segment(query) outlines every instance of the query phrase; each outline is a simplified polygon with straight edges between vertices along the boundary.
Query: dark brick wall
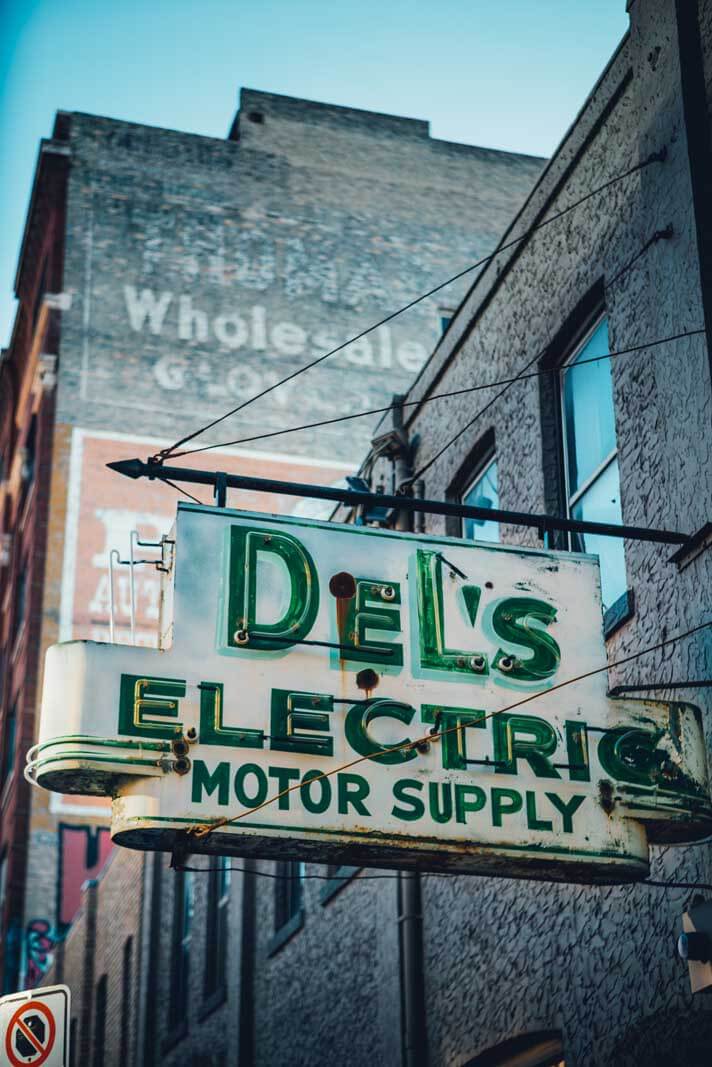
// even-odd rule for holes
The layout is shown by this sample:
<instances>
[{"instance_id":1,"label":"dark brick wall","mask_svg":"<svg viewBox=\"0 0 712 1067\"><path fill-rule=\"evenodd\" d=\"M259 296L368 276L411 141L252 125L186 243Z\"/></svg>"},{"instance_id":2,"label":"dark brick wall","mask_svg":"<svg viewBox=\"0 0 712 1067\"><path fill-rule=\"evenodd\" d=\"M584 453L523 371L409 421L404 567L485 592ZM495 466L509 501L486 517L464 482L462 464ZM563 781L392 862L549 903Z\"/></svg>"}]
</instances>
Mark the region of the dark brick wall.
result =
<instances>
[{"instance_id":1,"label":"dark brick wall","mask_svg":"<svg viewBox=\"0 0 712 1067\"><path fill-rule=\"evenodd\" d=\"M64 317L58 416L61 422L175 438L254 394L490 251L542 168L540 159L443 142L429 137L427 123L242 90L238 139L222 141L77 114L70 117L71 161L65 287L73 300ZM222 441L390 402L391 394L407 387L440 333L439 305L455 306L464 290L461 283L326 362L323 366L274 393L207 438ZM347 459L357 456L369 438L366 422L272 443L297 454Z\"/></svg>"},{"instance_id":2,"label":"dark brick wall","mask_svg":"<svg viewBox=\"0 0 712 1067\"><path fill-rule=\"evenodd\" d=\"M0 360L0 455L2 459L1 518L5 560L0 569L0 767L4 768L0 782L0 863L4 868L4 893L0 903L0 987L12 992L20 974L24 939L28 825L30 816L30 788L23 777L25 754L34 741L35 709L41 675L41 635L43 619L43 591L49 517L49 487L53 458L53 434L59 315L50 295L61 289L63 244L65 168L63 158L53 153L49 144L40 157L41 187L33 196L33 216L25 234L24 245L27 260L18 275L16 293L20 302L11 344ZM8 719L15 712L14 746L11 742Z\"/></svg>"},{"instance_id":3,"label":"dark brick wall","mask_svg":"<svg viewBox=\"0 0 712 1067\"><path fill-rule=\"evenodd\" d=\"M89 1062L96 1037L96 988L104 975L107 981L107 1007L105 1023L105 1067L126 1067L138 1062L138 1020L140 988L140 955L145 857L143 853L121 851L113 853L100 878L85 883L82 907L66 939L59 948L53 965L41 984L49 985L59 982L69 985L72 997L72 1019L76 1020L78 1039L75 1063ZM125 951L128 938L131 942L129 978L125 983L124 968L127 957Z\"/></svg>"}]
</instances>

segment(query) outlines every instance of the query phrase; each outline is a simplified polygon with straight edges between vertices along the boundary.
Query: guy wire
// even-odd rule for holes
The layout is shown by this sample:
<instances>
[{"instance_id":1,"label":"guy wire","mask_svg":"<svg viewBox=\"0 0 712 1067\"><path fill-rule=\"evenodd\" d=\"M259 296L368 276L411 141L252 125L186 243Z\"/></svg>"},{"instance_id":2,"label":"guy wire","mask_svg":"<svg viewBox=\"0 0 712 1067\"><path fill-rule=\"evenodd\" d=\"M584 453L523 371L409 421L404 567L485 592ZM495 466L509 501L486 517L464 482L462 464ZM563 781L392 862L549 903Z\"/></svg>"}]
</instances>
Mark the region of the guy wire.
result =
<instances>
[{"instance_id":1,"label":"guy wire","mask_svg":"<svg viewBox=\"0 0 712 1067\"><path fill-rule=\"evenodd\" d=\"M180 864L173 868L176 872L209 873L226 871L284 881L302 881L306 880L339 881L395 880L399 877L399 873L361 874L362 868L357 868L352 875L344 876L312 873L296 874L284 874L256 869L252 870L237 866L217 866L197 867ZM698 890L712 890L712 883L667 882L646 879L638 882L627 882L615 883L616 887L622 888L644 886ZM472 876L474 872L441 872L413 870L423 878L460 878ZM573 883L585 885L591 888L610 888L612 885L595 883ZM517 881L535 881L541 885L541 879L517 879ZM494 877L484 873L478 877ZM552 883L564 886L570 883Z\"/></svg>"},{"instance_id":2,"label":"guy wire","mask_svg":"<svg viewBox=\"0 0 712 1067\"><path fill-rule=\"evenodd\" d=\"M489 262L499 254L519 244L531 235L564 216L599 193L655 162L663 162L667 156L667 150L664 146L660 151L652 153L644 160L592 190L571 204L529 228L522 234L500 245L492 252L363 330L351 338L263 389L220 416L180 439L172 445L156 454L155 461L160 462L172 457L177 449L294 378L318 365L327 359L440 291L444 288Z\"/></svg>"},{"instance_id":3,"label":"guy wire","mask_svg":"<svg viewBox=\"0 0 712 1067\"><path fill-rule=\"evenodd\" d=\"M566 364L553 367L543 368L531 373L525 372L547 352L548 346L536 354L514 377L502 379L423 397L416 400L405 401L399 406L406 408L426 404L436 400L450 398L501 386L508 387L516 382L559 372L567 367L573 369L585 365L630 354L636 354L649 348L706 332L701 328L676 334L578 361L574 364ZM313 429L387 412L394 406L391 402L386 406L362 411L255 435L185 450L172 453L170 458L175 459L194 454L267 439L304 430ZM471 426L473 422L469 422L462 432ZM494 400L503 395L504 389ZM480 412L474 418L479 418Z\"/></svg>"}]
</instances>

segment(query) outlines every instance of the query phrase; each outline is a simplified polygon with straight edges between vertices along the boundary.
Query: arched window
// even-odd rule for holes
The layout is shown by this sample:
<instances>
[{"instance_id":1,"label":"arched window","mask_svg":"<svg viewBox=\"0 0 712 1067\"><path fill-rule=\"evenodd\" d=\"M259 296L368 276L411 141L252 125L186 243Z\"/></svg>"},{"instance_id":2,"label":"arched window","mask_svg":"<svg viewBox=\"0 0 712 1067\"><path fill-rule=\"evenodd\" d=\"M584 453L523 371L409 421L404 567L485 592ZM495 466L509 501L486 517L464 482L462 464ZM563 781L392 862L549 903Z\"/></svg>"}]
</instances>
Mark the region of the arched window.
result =
<instances>
[{"instance_id":1,"label":"arched window","mask_svg":"<svg viewBox=\"0 0 712 1067\"><path fill-rule=\"evenodd\" d=\"M467 1062L463 1067L565 1067L565 1062L561 1037L559 1031L540 1031L517 1036L483 1052Z\"/></svg>"}]
</instances>

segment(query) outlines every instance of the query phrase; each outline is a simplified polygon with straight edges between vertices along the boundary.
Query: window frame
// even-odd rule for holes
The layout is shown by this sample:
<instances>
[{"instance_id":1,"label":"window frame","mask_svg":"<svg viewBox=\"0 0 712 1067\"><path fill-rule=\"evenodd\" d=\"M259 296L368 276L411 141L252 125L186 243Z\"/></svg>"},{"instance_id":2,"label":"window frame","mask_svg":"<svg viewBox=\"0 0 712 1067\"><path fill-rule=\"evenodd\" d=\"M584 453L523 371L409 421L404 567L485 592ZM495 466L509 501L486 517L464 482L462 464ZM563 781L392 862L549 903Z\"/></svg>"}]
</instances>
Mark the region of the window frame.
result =
<instances>
[{"instance_id":1,"label":"window frame","mask_svg":"<svg viewBox=\"0 0 712 1067\"><path fill-rule=\"evenodd\" d=\"M2 725L2 733L0 737L0 802L4 801L6 788L14 778L18 738L18 714L19 694L15 699L7 704L7 708Z\"/></svg>"},{"instance_id":2,"label":"window frame","mask_svg":"<svg viewBox=\"0 0 712 1067\"><path fill-rule=\"evenodd\" d=\"M168 1031L170 1048L188 1032L187 1014L190 995L190 962L192 934L194 885L192 871L177 870L175 878L170 953L170 993L168 1005Z\"/></svg>"},{"instance_id":3,"label":"window frame","mask_svg":"<svg viewBox=\"0 0 712 1067\"><path fill-rule=\"evenodd\" d=\"M463 1067L515 1067L565 1067L565 1054L561 1031L550 1030L520 1034L482 1052L465 1062Z\"/></svg>"},{"instance_id":4,"label":"window frame","mask_svg":"<svg viewBox=\"0 0 712 1067\"><path fill-rule=\"evenodd\" d=\"M327 873L328 879L322 887L320 891L320 903L324 906L346 886L351 883L363 867L346 865L341 865L327 865Z\"/></svg>"},{"instance_id":5,"label":"window frame","mask_svg":"<svg viewBox=\"0 0 712 1067\"><path fill-rule=\"evenodd\" d=\"M108 977L105 972L97 981L95 989L94 1020L92 1039L93 1050L92 1061L92 1067L104 1067L106 1056L106 1030L108 999Z\"/></svg>"},{"instance_id":6,"label":"window frame","mask_svg":"<svg viewBox=\"0 0 712 1067\"><path fill-rule=\"evenodd\" d=\"M77 1067L78 1047L78 1020L76 1016L70 1018L69 1033L69 1046L70 1052L69 1063L69 1067Z\"/></svg>"},{"instance_id":7,"label":"window frame","mask_svg":"<svg viewBox=\"0 0 712 1067\"><path fill-rule=\"evenodd\" d=\"M274 956L304 925L304 889L305 863L301 861L277 861L275 865L274 920L274 932L268 947L268 956ZM288 900L288 907L284 907L286 891L296 882L298 885L298 897L293 900ZM298 879L292 876L289 883L282 879L287 869L292 870L296 867L298 872Z\"/></svg>"},{"instance_id":8,"label":"window frame","mask_svg":"<svg viewBox=\"0 0 712 1067\"><path fill-rule=\"evenodd\" d=\"M5 905L7 897L7 883L9 860L9 850L6 843L0 852L0 924L2 924L4 915Z\"/></svg>"},{"instance_id":9,"label":"window frame","mask_svg":"<svg viewBox=\"0 0 712 1067\"><path fill-rule=\"evenodd\" d=\"M619 455L617 436L615 447L574 493L571 492L570 477L571 458L569 453L567 417L565 407L565 384L566 374L572 369L578 356L585 347L601 324L608 321L608 316L604 308L591 322L587 329L582 333L575 345L571 348L559 367L559 391L560 416L562 431L561 437L565 499L564 504L567 517L571 517L572 508ZM569 534L569 545L571 539Z\"/></svg>"},{"instance_id":10,"label":"window frame","mask_svg":"<svg viewBox=\"0 0 712 1067\"><path fill-rule=\"evenodd\" d=\"M230 866L228 857L218 855L217 862L209 871L206 917L206 934L203 976L203 1004L200 1016L201 1020L226 1000L227 992L227 972L229 928L229 907L231 888Z\"/></svg>"},{"instance_id":11,"label":"window frame","mask_svg":"<svg viewBox=\"0 0 712 1067\"><path fill-rule=\"evenodd\" d=\"M494 427L490 426L479 436L459 467L446 492L446 501L453 503L462 503L464 494L473 484L481 474L484 467L491 459L497 457L496 439ZM445 530L447 536L459 538L463 538L464 520L459 516L445 516Z\"/></svg>"},{"instance_id":12,"label":"window frame","mask_svg":"<svg viewBox=\"0 0 712 1067\"><path fill-rule=\"evenodd\" d=\"M559 431L559 445L563 498L563 511L568 518L572 517L572 510L576 505L619 457L619 449L617 429L615 425L615 406L612 399L614 422L615 446L572 494L571 487L569 440L568 425L565 402L565 385L566 375L575 365L575 361L602 323L606 323L608 332L609 315L606 307L599 305L594 313L587 317L586 324L567 347L558 363L557 387L558 397L557 411ZM607 639L635 613L635 600L633 590L628 587L626 570L626 588L605 610L603 620L604 635ZM571 534L563 533L562 537L566 551L573 551ZM611 370L611 390L613 395L612 374ZM606 345L610 349L610 339Z\"/></svg>"},{"instance_id":13,"label":"window frame","mask_svg":"<svg viewBox=\"0 0 712 1067\"><path fill-rule=\"evenodd\" d=\"M483 479L491 466L496 465L498 460L495 444L493 439L491 448L484 454L479 463L474 474L465 486L460 495L460 502L464 504L467 496L474 488L477 482ZM477 538L468 536L465 532L465 524L468 520L464 517L460 517L460 536L464 539L475 541ZM490 521L496 521L498 536L496 541L488 542L494 544L500 544L500 525L499 521L493 520L484 520L485 522ZM497 487L497 503L499 506L499 487Z\"/></svg>"},{"instance_id":14,"label":"window frame","mask_svg":"<svg viewBox=\"0 0 712 1067\"><path fill-rule=\"evenodd\" d=\"M15 656L24 632L28 613L29 581L29 571L27 558L25 558L17 572L14 580L12 630L10 643Z\"/></svg>"},{"instance_id":15,"label":"window frame","mask_svg":"<svg viewBox=\"0 0 712 1067\"><path fill-rule=\"evenodd\" d=\"M121 992L121 1009L120 1060L124 1065L129 1062L131 1017L131 1003L133 988L133 936L129 935L124 942L122 957Z\"/></svg>"},{"instance_id":16,"label":"window frame","mask_svg":"<svg viewBox=\"0 0 712 1067\"><path fill-rule=\"evenodd\" d=\"M438 308L438 320L440 331L438 340L443 337L448 330L456 314L457 308L446 305L440 305Z\"/></svg>"}]
</instances>

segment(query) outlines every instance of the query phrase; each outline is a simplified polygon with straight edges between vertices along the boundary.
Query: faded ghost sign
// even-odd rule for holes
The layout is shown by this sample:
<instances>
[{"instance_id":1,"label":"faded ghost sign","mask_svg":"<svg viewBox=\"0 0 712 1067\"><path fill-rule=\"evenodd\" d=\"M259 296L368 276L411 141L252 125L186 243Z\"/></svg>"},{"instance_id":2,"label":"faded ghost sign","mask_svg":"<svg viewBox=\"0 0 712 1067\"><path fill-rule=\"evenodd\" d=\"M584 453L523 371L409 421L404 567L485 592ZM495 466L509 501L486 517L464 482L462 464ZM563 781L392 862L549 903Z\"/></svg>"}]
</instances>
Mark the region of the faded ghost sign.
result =
<instances>
[{"instance_id":1,"label":"faded ghost sign","mask_svg":"<svg viewBox=\"0 0 712 1067\"><path fill-rule=\"evenodd\" d=\"M278 381L284 374L288 361L297 357L311 360L346 342L350 335L348 330L321 325L310 331L291 318L279 318L261 304L246 304L240 299L225 303L216 314L210 314L190 295L124 285L124 293L128 319L136 341L158 336L171 344L170 350L153 363L153 378L160 389L172 392L204 393L208 399L243 397L247 393L256 393ZM428 355L428 348L420 341L400 338L395 341L392 328L386 325L346 347L333 361L343 369L356 367L367 374L387 374L394 383L405 383L420 370ZM341 399L330 390L316 390L309 400L313 409L325 417L340 409ZM294 410L296 397L305 398L302 383L275 392L274 403L283 410ZM196 359L195 345L208 347L212 351ZM252 357L233 360L227 358L232 352Z\"/></svg>"},{"instance_id":2,"label":"faded ghost sign","mask_svg":"<svg viewBox=\"0 0 712 1067\"><path fill-rule=\"evenodd\" d=\"M609 699L605 671L566 687L555 686L605 664L597 561L591 557L519 549L181 504L176 525L175 564L163 598L174 607L173 645L162 650L79 642L56 646L48 652L40 737L30 771L47 789L113 795L112 833L116 843L141 848L171 848L177 832L236 815L238 820L190 843L194 850L433 868L564 879L637 879L648 873L648 842L686 840L710 832L712 818L699 713L692 705ZM442 736L413 746L429 729ZM293 785L277 802L251 810ZM532 693L537 699L511 708Z\"/></svg>"},{"instance_id":3,"label":"faded ghost sign","mask_svg":"<svg viewBox=\"0 0 712 1067\"><path fill-rule=\"evenodd\" d=\"M350 239L345 218L334 219L327 231L312 223L299 238L284 233L297 223L266 216L263 209L253 205L249 218L226 203L211 213L189 202L159 202L138 182L113 201L94 194L86 205L93 224L83 248L85 262L72 262L74 300L62 319L69 333L62 339L79 375L79 389L64 401L59 420L176 438L188 417L220 414L236 400L261 392L302 365L347 341L367 325L432 285L433 270L440 270L435 230L425 238L422 230L396 242L366 232ZM246 410L235 437L283 429L290 412L315 421L389 402L394 392L405 391L435 345L441 328L435 301L345 347L307 381L289 383L266 398L256 413ZM345 460L360 455L369 440L373 419L351 424L347 436L327 429L278 442L292 453ZM250 193L242 186L241 197L263 195L259 188ZM121 262L121 281L117 281L116 254ZM97 422L100 407L107 406L106 417Z\"/></svg>"}]
</instances>

